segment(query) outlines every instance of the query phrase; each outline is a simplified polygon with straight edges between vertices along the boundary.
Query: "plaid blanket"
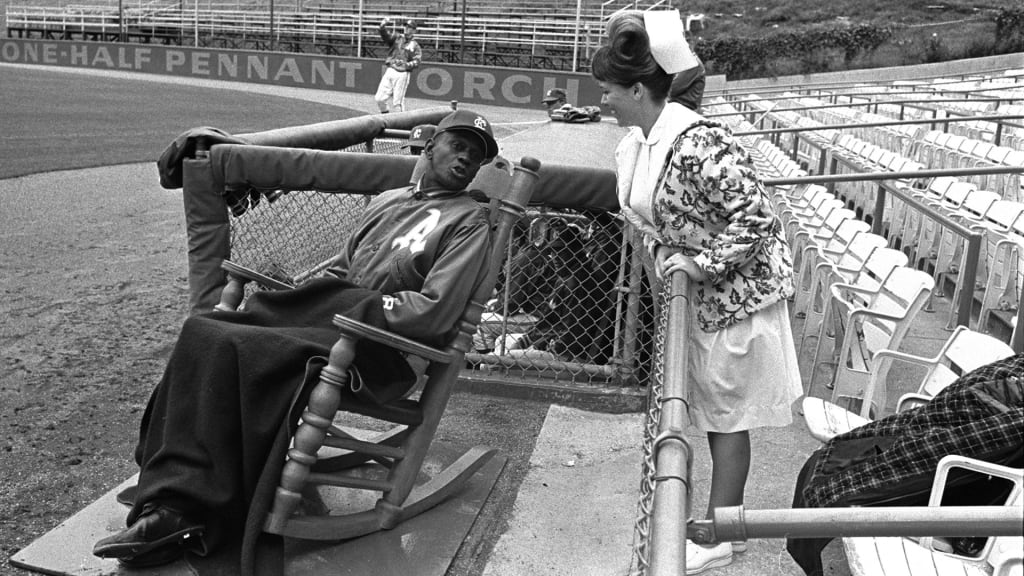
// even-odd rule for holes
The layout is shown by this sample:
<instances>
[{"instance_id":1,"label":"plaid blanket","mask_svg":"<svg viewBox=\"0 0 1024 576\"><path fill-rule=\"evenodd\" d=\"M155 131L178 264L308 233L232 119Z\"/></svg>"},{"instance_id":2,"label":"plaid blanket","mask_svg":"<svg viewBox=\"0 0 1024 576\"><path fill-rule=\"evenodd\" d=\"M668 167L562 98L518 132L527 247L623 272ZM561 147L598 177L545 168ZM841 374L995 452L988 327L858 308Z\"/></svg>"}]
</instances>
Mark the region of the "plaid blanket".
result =
<instances>
[{"instance_id":1,"label":"plaid blanket","mask_svg":"<svg viewBox=\"0 0 1024 576\"><path fill-rule=\"evenodd\" d=\"M934 397L927 405L877 420L834 438L825 445L802 495L807 507L867 505L882 505L892 497L904 497L910 492L929 491L938 461L946 455L957 454L993 461L1021 452L1024 438L1024 354L1019 354L980 368L963 376Z\"/></svg>"},{"instance_id":2,"label":"plaid blanket","mask_svg":"<svg viewBox=\"0 0 1024 576\"><path fill-rule=\"evenodd\" d=\"M808 458L796 481L793 508L867 506L904 506L927 505L937 464L946 455L955 454L1018 468L1024 464L1024 354L1018 354L963 375L924 406L877 420L834 438ZM950 474L942 502L951 505L987 505L1006 499L1001 487L977 474ZM787 550L808 576L820 576L823 572L820 554L832 537L787 540Z\"/></svg>"}]
</instances>

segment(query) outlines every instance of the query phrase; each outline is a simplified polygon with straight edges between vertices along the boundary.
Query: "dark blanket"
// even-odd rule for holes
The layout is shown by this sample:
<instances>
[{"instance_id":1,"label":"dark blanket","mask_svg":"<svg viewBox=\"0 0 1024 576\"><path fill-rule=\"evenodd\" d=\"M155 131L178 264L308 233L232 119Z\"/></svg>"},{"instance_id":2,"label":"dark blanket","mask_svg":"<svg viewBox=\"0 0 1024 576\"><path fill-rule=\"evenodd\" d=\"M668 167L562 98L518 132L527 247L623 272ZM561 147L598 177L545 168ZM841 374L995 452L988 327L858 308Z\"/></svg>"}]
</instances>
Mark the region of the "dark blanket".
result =
<instances>
[{"instance_id":1,"label":"dark blanket","mask_svg":"<svg viewBox=\"0 0 1024 576\"><path fill-rule=\"evenodd\" d=\"M378 327L386 327L380 294L333 277L314 280L296 289L277 292L259 292L248 300L245 312L218 312L190 317L184 325L164 375L151 398L142 421L136 459L140 467L139 489L128 522L134 522L146 502L158 499L204 520L208 529L204 538L211 557L203 562L216 562L218 554L237 554L237 537L245 531L243 558L250 558L282 467L292 428L340 331L331 322L337 312ZM415 383L415 376L399 352L368 341L359 341L354 363L364 383L382 403L399 397ZM343 402L366 401L350 393Z\"/></svg>"},{"instance_id":2,"label":"dark blanket","mask_svg":"<svg viewBox=\"0 0 1024 576\"><path fill-rule=\"evenodd\" d=\"M836 437L814 452L805 463L797 480L792 508L868 506L904 506L927 505L937 464L945 455L956 454L1007 466L1020 467L1024 462L1024 357L1020 354L983 367L962 376L922 407L883 418ZM1006 492L994 489L989 480L971 474L951 475L944 494L944 505L984 505L1001 503L1006 497ZM822 575L820 553L832 538L788 539L787 550L808 575Z\"/></svg>"}]
</instances>

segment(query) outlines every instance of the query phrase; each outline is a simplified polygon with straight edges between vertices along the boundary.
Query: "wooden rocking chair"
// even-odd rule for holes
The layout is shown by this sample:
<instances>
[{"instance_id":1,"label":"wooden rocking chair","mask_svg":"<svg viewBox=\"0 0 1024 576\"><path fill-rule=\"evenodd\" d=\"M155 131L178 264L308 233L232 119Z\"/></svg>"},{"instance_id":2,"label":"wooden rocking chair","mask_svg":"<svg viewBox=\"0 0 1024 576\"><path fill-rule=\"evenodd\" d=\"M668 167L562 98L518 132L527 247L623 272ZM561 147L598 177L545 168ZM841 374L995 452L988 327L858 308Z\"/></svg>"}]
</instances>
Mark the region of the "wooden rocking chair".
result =
<instances>
[{"instance_id":1,"label":"wooden rocking chair","mask_svg":"<svg viewBox=\"0 0 1024 576\"><path fill-rule=\"evenodd\" d=\"M496 454L493 449L478 446L471 449L419 487L415 486L458 376L485 305L497 281L514 223L522 216L538 179L539 161L525 156L510 177L506 171L487 165L474 182L490 197L492 234L490 269L465 309L459 324L459 332L444 349L438 349L337 314L332 321L340 329L340 338L332 348L327 365L323 367L296 430L263 529L266 533L305 540L338 541L393 527L437 505L456 492ZM348 368L354 357L357 340L366 338L427 360L426 381L418 398L401 399L384 405L364 403L341 405L342 395L348 384ZM320 505L312 489L318 485L364 490L378 494L377 502L368 509L340 514L304 512ZM291 285L227 261L222 265L229 275L219 309L230 310L237 306L249 280L269 289L287 289ZM359 440L333 423L337 412L355 413L395 425L372 440ZM378 474L367 474L367 467L377 468ZM325 447L334 453L327 457Z\"/></svg>"}]
</instances>

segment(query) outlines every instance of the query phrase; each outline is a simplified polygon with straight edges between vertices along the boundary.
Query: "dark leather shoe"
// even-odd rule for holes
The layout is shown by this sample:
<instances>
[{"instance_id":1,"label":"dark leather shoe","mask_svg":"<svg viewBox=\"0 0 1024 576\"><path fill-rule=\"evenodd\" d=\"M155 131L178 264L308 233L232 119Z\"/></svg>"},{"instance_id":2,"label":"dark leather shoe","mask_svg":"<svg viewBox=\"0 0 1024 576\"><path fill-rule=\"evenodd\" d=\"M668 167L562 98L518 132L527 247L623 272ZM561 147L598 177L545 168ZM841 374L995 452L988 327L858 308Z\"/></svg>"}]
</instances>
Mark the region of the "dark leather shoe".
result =
<instances>
[{"instance_id":1,"label":"dark leather shoe","mask_svg":"<svg viewBox=\"0 0 1024 576\"><path fill-rule=\"evenodd\" d=\"M124 531L99 541L94 545L93 554L103 558L115 558L128 567L144 567L165 564L181 558L187 550L193 550L204 556L206 551L202 538L205 526L190 520L180 511L161 505L156 505L139 517L134 524Z\"/></svg>"}]
</instances>

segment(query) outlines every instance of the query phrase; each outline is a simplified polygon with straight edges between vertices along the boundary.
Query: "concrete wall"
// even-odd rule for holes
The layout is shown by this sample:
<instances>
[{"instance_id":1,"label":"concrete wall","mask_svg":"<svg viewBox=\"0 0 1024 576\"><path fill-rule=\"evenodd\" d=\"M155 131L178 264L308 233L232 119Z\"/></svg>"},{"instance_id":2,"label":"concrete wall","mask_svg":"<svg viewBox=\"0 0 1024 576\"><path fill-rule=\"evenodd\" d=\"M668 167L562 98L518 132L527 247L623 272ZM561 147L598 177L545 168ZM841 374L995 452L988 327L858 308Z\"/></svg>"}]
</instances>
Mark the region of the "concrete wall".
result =
<instances>
[{"instance_id":1,"label":"concrete wall","mask_svg":"<svg viewBox=\"0 0 1024 576\"><path fill-rule=\"evenodd\" d=\"M22 39L0 39L0 62L9 63L91 68L245 82L370 94L375 92L382 74L382 62L374 59L307 54L116 43ZM582 105L600 103L600 92L589 74L507 68L493 68L426 62L414 71L407 97L511 107L539 108L544 94L554 87L565 89L571 102Z\"/></svg>"}]
</instances>

